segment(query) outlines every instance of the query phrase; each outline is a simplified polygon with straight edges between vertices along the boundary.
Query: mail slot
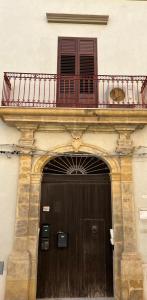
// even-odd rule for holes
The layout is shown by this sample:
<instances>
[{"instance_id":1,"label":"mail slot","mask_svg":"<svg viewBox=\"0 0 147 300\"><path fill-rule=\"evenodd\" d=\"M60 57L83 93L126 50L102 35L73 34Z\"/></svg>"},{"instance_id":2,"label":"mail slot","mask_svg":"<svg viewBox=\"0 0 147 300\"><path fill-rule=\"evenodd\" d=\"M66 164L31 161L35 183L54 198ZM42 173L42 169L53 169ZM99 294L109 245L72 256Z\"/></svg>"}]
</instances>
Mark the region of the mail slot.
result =
<instances>
[{"instance_id":1,"label":"mail slot","mask_svg":"<svg viewBox=\"0 0 147 300\"><path fill-rule=\"evenodd\" d=\"M49 249L49 239L48 238L46 239L42 238L40 242L40 246L41 250L45 250L45 251Z\"/></svg>"},{"instance_id":2,"label":"mail slot","mask_svg":"<svg viewBox=\"0 0 147 300\"><path fill-rule=\"evenodd\" d=\"M50 232L50 225L48 224L43 224L41 228L41 233L40 231L41 238L49 238Z\"/></svg>"},{"instance_id":3,"label":"mail slot","mask_svg":"<svg viewBox=\"0 0 147 300\"><path fill-rule=\"evenodd\" d=\"M68 246L68 233L62 232L58 232L57 235L57 247L60 248L67 248Z\"/></svg>"},{"instance_id":4,"label":"mail slot","mask_svg":"<svg viewBox=\"0 0 147 300\"><path fill-rule=\"evenodd\" d=\"M49 249L50 239L50 225L48 224L42 224L40 232L40 249L43 250L47 251Z\"/></svg>"}]
</instances>

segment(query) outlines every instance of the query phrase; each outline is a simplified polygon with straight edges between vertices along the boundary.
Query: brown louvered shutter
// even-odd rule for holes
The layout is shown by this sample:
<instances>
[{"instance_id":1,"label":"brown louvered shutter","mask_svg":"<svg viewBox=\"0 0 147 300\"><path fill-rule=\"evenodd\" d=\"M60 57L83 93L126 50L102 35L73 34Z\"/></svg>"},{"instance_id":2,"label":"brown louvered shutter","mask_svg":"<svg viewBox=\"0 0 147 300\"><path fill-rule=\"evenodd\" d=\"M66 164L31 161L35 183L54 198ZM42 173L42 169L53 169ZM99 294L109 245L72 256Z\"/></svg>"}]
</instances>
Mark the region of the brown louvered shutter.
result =
<instances>
[{"instance_id":1,"label":"brown louvered shutter","mask_svg":"<svg viewBox=\"0 0 147 300\"><path fill-rule=\"evenodd\" d=\"M79 39L79 47L78 45L79 51L79 65L78 63L79 69L78 71L80 75L80 98L84 98L86 99L95 96L96 89L95 85L96 81L94 80L94 76L97 75L97 60L96 62L97 54L96 39L86 39L82 38L84 39Z\"/></svg>"},{"instance_id":2,"label":"brown louvered shutter","mask_svg":"<svg viewBox=\"0 0 147 300\"><path fill-rule=\"evenodd\" d=\"M70 39L62 38L60 39L59 40L59 71L60 75L75 75L76 69L76 55L77 49L76 40L74 39Z\"/></svg>"},{"instance_id":3,"label":"brown louvered shutter","mask_svg":"<svg viewBox=\"0 0 147 300\"><path fill-rule=\"evenodd\" d=\"M76 39L70 38L59 38L58 43L58 77L59 75L58 84L58 89L57 93L58 97L58 104L60 103L59 102L64 105L64 103L68 104L68 106L72 106L73 103L77 97L76 93L77 91L75 79L75 75L77 74L77 64L76 66L77 61L76 57L77 53L77 43Z\"/></svg>"},{"instance_id":4,"label":"brown louvered shutter","mask_svg":"<svg viewBox=\"0 0 147 300\"><path fill-rule=\"evenodd\" d=\"M58 103L62 102L64 107L65 103L72 106L86 106L92 104L96 99L96 81L93 77L97 75L97 43L96 39L86 38L59 38L58 45L58 75L59 75L57 96ZM79 101L82 100L83 102Z\"/></svg>"}]
</instances>

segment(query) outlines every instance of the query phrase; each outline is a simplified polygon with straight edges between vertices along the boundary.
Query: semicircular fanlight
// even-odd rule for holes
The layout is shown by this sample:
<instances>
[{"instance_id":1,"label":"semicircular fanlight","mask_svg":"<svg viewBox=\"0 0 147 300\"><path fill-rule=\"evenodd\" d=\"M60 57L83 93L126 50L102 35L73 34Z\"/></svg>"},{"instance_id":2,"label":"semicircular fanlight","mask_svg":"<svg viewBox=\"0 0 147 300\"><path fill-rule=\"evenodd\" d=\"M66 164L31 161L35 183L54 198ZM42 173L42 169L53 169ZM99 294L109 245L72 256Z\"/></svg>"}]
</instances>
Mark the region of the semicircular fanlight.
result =
<instances>
[{"instance_id":1,"label":"semicircular fanlight","mask_svg":"<svg viewBox=\"0 0 147 300\"><path fill-rule=\"evenodd\" d=\"M109 173L109 169L105 162L99 158L98 157L86 154L78 155L80 154L66 154L65 156L61 155L56 157L48 162L45 166L43 170L43 173L47 174L62 175L92 175L105 174Z\"/></svg>"}]
</instances>

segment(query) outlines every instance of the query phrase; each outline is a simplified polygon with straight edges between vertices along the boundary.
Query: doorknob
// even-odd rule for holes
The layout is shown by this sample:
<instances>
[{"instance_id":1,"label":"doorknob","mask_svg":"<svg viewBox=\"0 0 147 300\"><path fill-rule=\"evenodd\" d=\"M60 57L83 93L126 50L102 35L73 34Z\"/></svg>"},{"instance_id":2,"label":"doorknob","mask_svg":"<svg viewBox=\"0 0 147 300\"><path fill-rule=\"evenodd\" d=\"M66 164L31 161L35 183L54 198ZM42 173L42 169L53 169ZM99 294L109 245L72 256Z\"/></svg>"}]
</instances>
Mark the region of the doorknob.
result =
<instances>
[{"instance_id":1,"label":"doorknob","mask_svg":"<svg viewBox=\"0 0 147 300\"><path fill-rule=\"evenodd\" d=\"M92 225L91 230L93 234L96 234L98 230L98 229L97 225Z\"/></svg>"}]
</instances>

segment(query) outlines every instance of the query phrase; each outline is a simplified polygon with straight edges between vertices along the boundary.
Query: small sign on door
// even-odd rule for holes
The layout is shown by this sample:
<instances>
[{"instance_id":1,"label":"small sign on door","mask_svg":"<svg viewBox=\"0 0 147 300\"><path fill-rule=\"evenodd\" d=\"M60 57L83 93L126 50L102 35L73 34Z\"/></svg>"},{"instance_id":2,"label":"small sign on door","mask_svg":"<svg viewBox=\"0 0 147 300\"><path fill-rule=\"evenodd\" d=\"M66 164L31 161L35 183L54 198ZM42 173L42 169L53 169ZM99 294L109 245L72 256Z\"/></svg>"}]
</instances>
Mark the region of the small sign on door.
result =
<instances>
[{"instance_id":1,"label":"small sign on door","mask_svg":"<svg viewBox=\"0 0 147 300\"><path fill-rule=\"evenodd\" d=\"M43 212L49 212L50 210L50 206L43 206Z\"/></svg>"}]
</instances>

